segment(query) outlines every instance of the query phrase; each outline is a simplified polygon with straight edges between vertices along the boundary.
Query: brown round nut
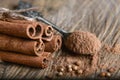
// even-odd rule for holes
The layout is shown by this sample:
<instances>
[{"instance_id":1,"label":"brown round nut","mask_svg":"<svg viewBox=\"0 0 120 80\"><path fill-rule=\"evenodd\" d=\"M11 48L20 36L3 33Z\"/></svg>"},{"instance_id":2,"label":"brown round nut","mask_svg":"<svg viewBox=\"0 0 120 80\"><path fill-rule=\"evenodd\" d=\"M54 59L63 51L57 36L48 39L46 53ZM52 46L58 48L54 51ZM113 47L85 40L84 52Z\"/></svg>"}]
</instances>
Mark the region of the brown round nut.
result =
<instances>
[{"instance_id":1,"label":"brown round nut","mask_svg":"<svg viewBox=\"0 0 120 80\"><path fill-rule=\"evenodd\" d=\"M72 71L72 65L68 64L70 65L67 65L67 69L69 73L70 72Z\"/></svg>"},{"instance_id":2,"label":"brown round nut","mask_svg":"<svg viewBox=\"0 0 120 80\"><path fill-rule=\"evenodd\" d=\"M83 70L81 69L77 71L78 74L82 74L83 72Z\"/></svg>"},{"instance_id":3,"label":"brown round nut","mask_svg":"<svg viewBox=\"0 0 120 80\"><path fill-rule=\"evenodd\" d=\"M69 64L67 67L68 68L72 68L72 65Z\"/></svg>"},{"instance_id":4,"label":"brown round nut","mask_svg":"<svg viewBox=\"0 0 120 80\"><path fill-rule=\"evenodd\" d=\"M58 72L63 72L64 71L64 67L63 66L59 66L57 69Z\"/></svg>"},{"instance_id":5,"label":"brown round nut","mask_svg":"<svg viewBox=\"0 0 120 80\"><path fill-rule=\"evenodd\" d=\"M56 75L60 76L63 76L63 72L60 72Z\"/></svg>"},{"instance_id":6,"label":"brown round nut","mask_svg":"<svg viewBox=\"0 0 120 80\"><path fill-rule=\"evenodd\" d=\"M102 72L98 75L101 77L105 77L106 76L106 72Z\"/></svg>"},{"instance_id":7,"label":"brown round nut","mask_svg":"<svg viewBox=\"0 0 120 80\"><path fill-rule=\"evenodd\" d=\"M112 68L108 69L108 72L113 73L115 70L115 68Z\"/></svg>"},{"instance_id":8,"label":"brown round nut","mask_svg":"<svg viewBox=\"0 0 120 80\"><path fill-rule=\"evenodd\" d=\"M78 66L73 66L72 69L74 70L78 70Z\"/></svg>"},{"instance_id":9,"label":"brown round nut","mask_svg":"<svg viewBox=\"0 0 120 80\"><path fill-rule=\"evenodd\" d=\"M68 68L68 72L72 72L72 68Z\"/></svg>"},{"instance_id":10,"label":"brown round nut","mask_svg":"<svg viewBox=\"0 0 120 80\"><path fill-rule=\"evenodd\" d=\"M106 77L110 77L111 75L111 73L107 72L106 75Z\"/></svg>"},{"instance_id":11,"label":"brown round nut","mask_svg":"<svg viewBox=\"0 0 120 80\"><path fill-rule=\"evenodd\" d=\"M63 72L64 70L64 68L60 68L60 71Z\"/></svg>"},{"instance_id":12,"label":"brown round nut","mask_svg":"<svg viewBox=\"0 0 120 80\"><path fill-rule=\"evenodd\" d=\"M76 60L75 65L80 66L81 65L81 61L77 61Z\"/></svg>"}]
</instances>

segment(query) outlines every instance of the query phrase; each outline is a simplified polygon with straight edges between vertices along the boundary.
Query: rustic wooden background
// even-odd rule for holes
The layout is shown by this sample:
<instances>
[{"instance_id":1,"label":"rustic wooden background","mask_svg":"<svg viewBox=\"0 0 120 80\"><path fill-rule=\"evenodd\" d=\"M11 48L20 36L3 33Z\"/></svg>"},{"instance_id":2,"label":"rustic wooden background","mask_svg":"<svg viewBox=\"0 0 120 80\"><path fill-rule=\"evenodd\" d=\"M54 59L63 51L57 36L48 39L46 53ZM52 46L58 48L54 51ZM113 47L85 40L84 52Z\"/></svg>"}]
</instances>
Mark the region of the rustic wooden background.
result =
<instances>
[{"instance_id":1,"label":"rustic wooden background","mask_svg":"<svg viewBox=\"0 0 120 80\"><path fill-rule=\"evenodd\" d=\"M43 13L46 19L50 20L61 28L68 31L80 30L87 31L94 33L100 39L102 43L102 46L104 46L104 44L108 44L114 46L112 45L119 44L120 42L120 0L25 0L32 3L36 6L39 6L39 10ZM38 69L27 67L20 65L12 64L8 63L0 62L0 78L5 78L20 79L24 78L25 79L36 79L43 78L49 74L50 74L54 77L55 72L52 68L52 64L56 61L52 60L49 67L45 69L41 70L42 69ZM111 76L111 77L116 78L120 77L120 53L117 53L115 54L108 52L102 49L100 52L98 63L98 69L92 74L88 77L96 78L100 72L106 70L107 68L114 67L116 68L116 70ZM12 9L13 6L17 5L18 1L19 0L0 0L0 6ZM57 59L58 58L58 62L61 61L61 63L64 62L64 61L66 57L65 55L68 55L66 51L61 50L53 54L53 57ZM99 68L100 64L104 66L104 68ZM60 54L64 54L63 58L59 58L62 55Z\"/></svg>"}]
</instances>

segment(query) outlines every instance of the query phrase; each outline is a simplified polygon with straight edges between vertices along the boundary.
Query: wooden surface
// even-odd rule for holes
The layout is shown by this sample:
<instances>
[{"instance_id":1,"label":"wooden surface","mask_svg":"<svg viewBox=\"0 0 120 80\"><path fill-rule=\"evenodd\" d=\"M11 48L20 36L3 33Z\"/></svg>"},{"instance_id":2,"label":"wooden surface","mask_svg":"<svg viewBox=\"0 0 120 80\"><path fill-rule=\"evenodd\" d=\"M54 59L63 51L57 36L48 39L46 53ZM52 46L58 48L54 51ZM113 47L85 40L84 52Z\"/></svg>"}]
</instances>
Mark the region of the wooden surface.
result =
<instances>
[{"instance_id":1,"label":"wooden surface","mask_svg":"<svg viewBox=\"0 0 120 80\"><path fill-rule=\"evenodd\" d=\"M112 45L119 44L120 42L120 1L118 0L72 0L60 1L60 2L56 0L56 2L50 2L46 0L44 3L44 5L48 6L49 8L51 5L52 9L50 12L46 7L44 7L40 10L42 10L44 14L46 19L50 20L61 28L70 32L74 31L75 30L79 30L88 31L94 33L99 38L102 43L102 47L106 44ZM34 79L45 78L45 76L50 75L52 75L53 78L55 75L56 71L52 69L52 65L55 63L63 63L66 58L68 58L65 56L69 55L67 51L61 50L52 54L53 58L54 58L49 65L49 67L45 69L37 69L15 64L1 62L0 65L0 78L4 78L23 79L21 78L28 79ZM116 68L116 70L112 75L111 77L117 78L119 77L120 79L120 53L118 53L114 54L109 52L109 53L102 48L100 52L98 63L98 69L89 76L88 77L94 78L98 77L98 74L102 71L106 70L107 68L114 67ZM99 68L100 65L104 65L105 66L103 69ZM39 0L36 0L35 0L34 4L37 5ZM54 6L54 4L58 4L60 3L61 4L57 6L58 7ZM57 62L54 60L57 59ZM5 5L4 3L2 6ZM39 7L41 6L39 5L38 5ZM6 1L8 0L4 0Z\"/></svg>"}]
</instances>

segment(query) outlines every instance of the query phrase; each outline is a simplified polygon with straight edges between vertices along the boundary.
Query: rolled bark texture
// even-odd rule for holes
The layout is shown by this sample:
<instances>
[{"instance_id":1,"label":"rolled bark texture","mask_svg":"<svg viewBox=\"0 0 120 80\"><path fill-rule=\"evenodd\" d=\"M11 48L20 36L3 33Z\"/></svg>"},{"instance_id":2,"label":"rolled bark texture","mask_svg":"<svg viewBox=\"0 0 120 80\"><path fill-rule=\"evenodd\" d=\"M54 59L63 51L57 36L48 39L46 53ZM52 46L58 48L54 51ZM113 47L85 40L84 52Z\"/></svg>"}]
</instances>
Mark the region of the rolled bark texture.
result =
<instances>
[{"instance_id":1,"label":"rolled bark texture","mask_svg":"<svg viewBox=\"0 0 120 80\"><path fill-rule=\"evenodd\" d=\"M16 53L3 51L0 51L0 59L3 61L14 63L21 64L27 66L29 66L39 68L46 68L48 65L49 61L51 57L50 53L48 52L44 52L42 55L38 56L30 56Z\"/></svg>"},{"instance_id":2,"label":"rolled bark texture","mask_svg":"<svg viewBox=\"0 0 120 80\"><path fill-rule=\"evenodd\" d=\"M52 27L43 23L40 22L41 25L42 23L43 27L43 31L42 40L45 41L51 41L53 37L54 33L54 31Z\"/></svg>"},{"instance_id":3,"label":"rolled bark texture","mask_svg":"<svg viewBox=\"0 0 120 80\"><path fill-rule=\"evenodd\" d=\"M58 51L61 47L62 45L62 39L60 35L54 35L51 41L47 42L43 42L45 43L45 51L53 53L52 52Z\"/></svg>"},{"instance_id":4,"label":"rolled bark texture","mask_svg":"<svg viewBox=\"0 0 120 80\"><path fill-rule=\"evenodd\" d=\"M45 46L42 40L36 41L32 40L24 39L19 38L6 35L0 34L0 50L9 51L16 52L29 55L38 55L38 56L42 53L44 52Z\"/></svg>"},{"instance_id":5,"label":"rolled bark texture","mask_svg":"<svg viewBox=\"0 0 120 80\"><path fill-rule=\"evenodd\" d=\"M23 22L15 23L16 22L12 23L14 22L0 21L0 33L9 35L17 37L25 38L32 39L38 39L42 36L43 32L43 28L42 25L36 22L31 22L30 24L30 20L29 22L28 20L29 24L24 22L23 24Z\"/></svg>"}]
</instances>

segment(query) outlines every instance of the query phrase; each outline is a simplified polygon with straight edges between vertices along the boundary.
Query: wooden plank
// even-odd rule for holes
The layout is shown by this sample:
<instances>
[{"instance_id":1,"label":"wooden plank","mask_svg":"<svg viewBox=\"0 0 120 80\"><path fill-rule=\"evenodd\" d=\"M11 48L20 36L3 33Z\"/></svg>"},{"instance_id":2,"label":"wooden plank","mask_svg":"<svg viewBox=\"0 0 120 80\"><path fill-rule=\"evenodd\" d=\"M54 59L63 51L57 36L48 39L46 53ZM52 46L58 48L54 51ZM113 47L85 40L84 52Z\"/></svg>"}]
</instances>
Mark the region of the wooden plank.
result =
<instances>
[{"instance_id":1,"label":"wooden plank","mask_svg":"<svg viewBox=\"0 0 120 80\"><path fill-rule=\"evenodd\" d=\"M55 13L50 15L46 14L45 16L46 18L54 23L60 27L58 28L61 28L70 32L75 30L79 30L88 31L93 33L97 35L97 37L101 40L102 44L103 47L105 45L103 44L107 44L112 45L120 43L120 26L120 13L119 7L120 3L119 0L113 1L115 0L67 0L67 3L58 10L59 11ZM15 79L19 78L20 79L24 78L29 79L34 79L45 78L45 76L52 76L54 79L56 76L56 70L55 70L52 68L54 64L60 64L64 63L67 58L70 57L69 52L64 50L61 50L58 52L53 53L53 58L54 58L51 62L48 68L42 70L38 69L32 68L27 67L14 64L7 64L4 68L0 67L0 71L4 71L4 75L2 74L0 74L3 78L11 78ZM99 68L89 77L98 77L98 74L102 71L107 71L105 70L111 67L115 67L116 69L116 70L112 75L112 77L119 77L120 73L120 62L119 64L120 58L120 53L112 54L114 53L109 53L104 50L102 48L100 52L98 63L98 66L102 65L102 64L107 67L102 69L98 67ZM71 77L70 75L66 75L63 77L68 78L66 77ZM77 57L73 57L73 59L73 60L78 60L74 58L76 58Z\"/></svg>"},{"instance_id":2,"label":"wooden plank","mask_svg":"<svg viewBox=\"0 0 120 80\"><path fill-rule=\"evenodd\" d=\"M0 63L0 78L2 78L3 77L6 66L5 65L1 60Z\"/></svg>"}]
</instances>

